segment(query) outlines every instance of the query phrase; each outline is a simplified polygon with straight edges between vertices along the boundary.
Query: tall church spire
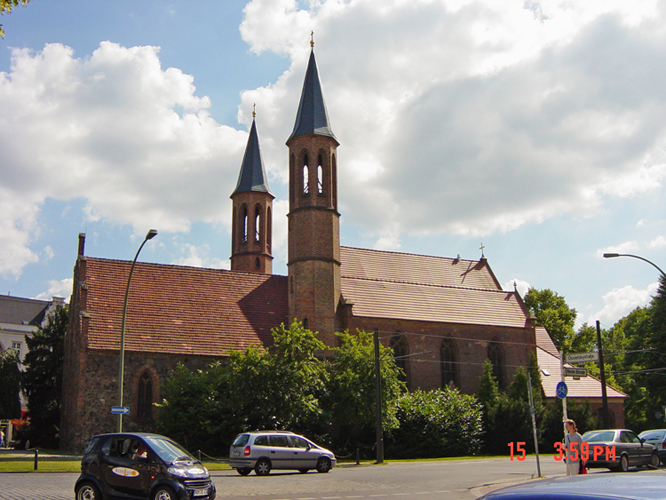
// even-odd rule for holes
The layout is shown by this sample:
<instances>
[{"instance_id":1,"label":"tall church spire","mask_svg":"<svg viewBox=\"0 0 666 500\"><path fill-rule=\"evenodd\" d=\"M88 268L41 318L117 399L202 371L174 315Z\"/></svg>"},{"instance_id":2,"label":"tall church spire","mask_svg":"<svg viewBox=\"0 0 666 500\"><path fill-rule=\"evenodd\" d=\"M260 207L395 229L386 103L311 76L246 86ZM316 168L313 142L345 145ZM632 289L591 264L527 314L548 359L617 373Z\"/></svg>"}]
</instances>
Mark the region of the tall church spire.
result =
<instances>
[{"instance_id":1,"label":"tall church spire","mask_svg":"<svg viewBox=\"0 0 666 500\"><path fill-rule=\"evenodd\" d=\"M295 137L300 136L314 134L335 138L331 128L327 111L322 91L313 49L311 50L300 101L294 128L287 142L288 143Z\"/></svg>"},{"instance_id":2,"label":"tall church spire","mask_svg":"<svg viewBox=\"0 0 666 500\"><path fill-rule=\"evenodd\" d=\"M287 142L289 149L289 185L290 191L288 220L289 224L288 239L289 309L290 320L296 319L303 322L304 326L320 333L323 341L329 345L335 345L336 340L333 334L338 328L337 309L341 295L340 274L339 214L337 210L337 148L339 144L330 126L313 51L311 52L304 83L294 129Z\"/></svg>"},{"instance_id":3,"label":"tall church spire","mask_svg":"<svg viewBox=\"0 0 666 500\"><path fill-rule=\"evenodd\" d=\"M236 188L231 196L233 208L232 223L232 245L231 270L272 274L272 258L271 254L272 240L272 201L274 197L270 191L261 156L255 118L256 114L253 110L253 120Z\"/></svg>"}]
</instances>

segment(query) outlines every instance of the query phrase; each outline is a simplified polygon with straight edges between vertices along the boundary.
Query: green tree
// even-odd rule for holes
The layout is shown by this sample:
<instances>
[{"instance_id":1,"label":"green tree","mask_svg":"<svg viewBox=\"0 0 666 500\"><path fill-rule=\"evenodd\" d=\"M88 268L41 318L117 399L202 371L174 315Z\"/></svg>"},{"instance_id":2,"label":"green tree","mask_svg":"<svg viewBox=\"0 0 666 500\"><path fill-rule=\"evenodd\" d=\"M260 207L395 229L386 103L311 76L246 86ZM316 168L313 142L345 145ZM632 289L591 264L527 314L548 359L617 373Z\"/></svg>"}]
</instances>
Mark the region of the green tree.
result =
<instances>
[{"instance_id":1,"label":"green tree","mask_svg":"<svg viewBox=\"0 0 666 500\"><path fill-rule=\"evenodd\" d=\"M538 325L544 327L550 335L558 350L562 349L566 352L570 351L576 336L574 329L575 322L577 315L576 310L569 307L563 297L549 289L538 290L538 289L531 288L525 296L524 301L529 310L534 314Z\"/></svg>"},{"instance_id":2,"label":"green tree","mask_svg":"<svg viewBox=\"0 0 666 500\"><path fill-rule=\"evenodd\" d=\"M0 0L0 14L4 15L6 13L11 13L12 9L17 6L26 6L30 0ZM0 23L0 37L4 37L4 32Z\"/></svg>"},{"instance_id":3,"label":"green tree","mask_svg":"<svg viewBox=\"0 0 666 500\"><path fill-rule=\"evenodd\" d=\"M20 381L21 373L19 369L20 358L16 350L12 349L8 349L0 353L0 386L2 389L0 392L0 420L20 418L21 413L20 394Z\"/></svg>"},{"instance_id":4,"label":"green tree","mask_svg":"<svg viewBox=\"0 0 666 500\"><path fill-rule=\"evenodd\" d=\"M417 390L411 393L404 393L397 402L397 416L400 423L399 427L388 433L387 446L387 455L396 458L424 458L473 455L480 451L482 428L482 414L481 407L474 396L461 394L458 389L445 388L431 391Z\"/></svg>"},{"instance_id":5,"label":"green tree","mask_svg":"<svg viewBox=\"0 0 666 500\"><path fill-rule=\"evenodd\" d=\"M23 388L27 398L30 420L29 439L34 445L58 448L64 352L64 339L68 321L68 306L60 307L53 315L48 317L46 326L40 328L32 335L26 336L26 343L28 350L23 361L25 369L23 377Z\"/></svg>"},{"instance_id":6,"label":"green tree","mask_svg":"<svg viewBox=\"0 0 666 500\"><path fill-rule=\"evenodd\" d=\"M330 366L329 390L324 403L331 426L331 433L338 450L347 451L349 446L366 448L374 445L375 411L375 374L373 333L360 331L355 335L345 332L337 334L341 345L333 349L334 357ZM397 366L390 349L380 345L383 421L383 429L388 432L399 425L396 415L396 401L405 390L405 386L401 379L402 370Z\"/></svg>"}]
</instances>

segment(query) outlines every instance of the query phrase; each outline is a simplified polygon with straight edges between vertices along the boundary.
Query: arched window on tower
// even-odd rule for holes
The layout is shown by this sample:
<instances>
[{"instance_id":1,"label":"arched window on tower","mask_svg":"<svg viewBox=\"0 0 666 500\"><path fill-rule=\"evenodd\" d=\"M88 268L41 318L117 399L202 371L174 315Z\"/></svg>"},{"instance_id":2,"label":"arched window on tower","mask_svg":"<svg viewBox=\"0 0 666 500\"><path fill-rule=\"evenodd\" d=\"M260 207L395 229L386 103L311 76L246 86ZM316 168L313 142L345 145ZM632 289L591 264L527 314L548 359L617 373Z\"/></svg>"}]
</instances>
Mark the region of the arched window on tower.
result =
<instances>
[{"instance_id":1,"label":"arched window on tower","mask_svg":"<svg viewBox=\"0 0 666 500\"><path fill-rule=\"evenodd\" d=\"M497 382L499 389L505 389L504 370L504 356L501 345L496 341L491 341L488 346L488 358L492 365L493 369L493 375Z\"/></svg>"},{"instance_id":2,"label":"arched window on tower","mask_svg":"<svg viewBox=\"0 0 666 500\"><path fill-rule=\"evenodd\" d=\"M308 160L308 156L306 155L304 156L303 175L303 189L302 193L305 195L309 194L309 175Z\"/></svg>"},{"instance_id":3,"label":"arched window on tower","mask_svg":"<svg viewBox=\"0 0 666 500\"><path fill-rule=\"evenodd\" d=\"M318 194L321 194L320 195L324 193L323 184L323 170L322 163L323 163L321 154L320 156L319 154L318 159L317 176Z\"/></svg>"},{"instance_id":4,"label":"arched window on tower","mask_svg":"<svg viewBox=\"0 0 666 500\"><path fill-rule=\"evenodd\" d=\"M409 377L409 372L408 374L409 367L407 362L408 346L404 336L397 334L391 338L389 346L393 351L396 366L400 368L401 370L400 378L403 382L408 383Z\"/></svg>"},{"instance_id":5,"label":"arched window on tower","mask_svg":"<svg viewBox=\"0 0 666 500\"><path fill-rule=\"evenodd\" d=\"M441 378L442 388L448 386L452 388L458 386L457 367L457 358L456 347L454 341L450 339L444 339L441 345L440 351L441 369Z\"/></svg>"},{"instance_id":6,"label":"arched window on tower","mask_svg":"<svg viewBox=\"0 0 666 500\"><path fill-rule=\"evenodd\" d=\"M246 242L247 242L248 236L248 213L247 206L243 204L242 209L242 223L241 227L242 235L241 241Z\"/></svg>"},{"instance_id":7,"label":"arched window on tower","mask_svg":"<svg viewBox=\"0 0 666 500\"><path fill-rule=\"evenodd\" d=\"M259 243L260 239L261 219L261 207L262 206L258 205L255 208L255 228L254 241Z\"/></svg>"},{"instance_id":8,"label":"arched window on tower","mask_svg":"<svg viewBox=\"0 0 666 500\"><path fill-rule=\"evenodd\" d=\"M267 248L269 253L271 252L272 242L272 222L271 209L269 206L267 210L266 222L267 226L266 235L266 240Z\"/></svg>"},{"instance_id":9,"label":"arched window on tower","mask_svg":"<svg viewBox=\"0 0 666 500\"><path fill-rule=\"evenodd\" d=\"M153 421L153 380L150 373L147 369L141 375L138 382L138 388L137 395L138 393L137 406L137 420L142 421Z\"/></svg>"}]
</instances>

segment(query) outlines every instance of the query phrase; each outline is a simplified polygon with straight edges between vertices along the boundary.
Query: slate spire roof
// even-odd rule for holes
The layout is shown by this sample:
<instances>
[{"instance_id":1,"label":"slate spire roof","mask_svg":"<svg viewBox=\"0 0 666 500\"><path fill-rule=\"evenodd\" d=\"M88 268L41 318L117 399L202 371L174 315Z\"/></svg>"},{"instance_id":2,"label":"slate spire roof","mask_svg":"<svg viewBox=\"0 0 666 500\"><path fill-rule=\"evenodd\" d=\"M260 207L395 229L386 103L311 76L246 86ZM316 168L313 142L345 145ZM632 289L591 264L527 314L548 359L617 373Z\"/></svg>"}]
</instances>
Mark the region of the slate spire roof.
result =
<instances>
[{"instance_id":1,"label":"slate spire roof","mask_svg":"<svg viewBox=\"0 0 666 500\"><path fill-rule=\"evenodd\" d=\"M237 185L232 195L237 193L253 191L264 192L271 194L263 164L253 111L253 120L247 144L242 163Z\"/></svg>"},{"instance_id":2,"label":"slate spire roof","mask_svg":"<svg viewBox=\"0 0 666 500\"><path fill-rule=\"evenodd\" d=\"M289 142L294 137L313 134L328 136L335 139L335 137L330 126L327 110L324 100L313 50L311 50L310 56L304 82L299 106L293 131L287 142Z\"/></svg>"}]
</instances>

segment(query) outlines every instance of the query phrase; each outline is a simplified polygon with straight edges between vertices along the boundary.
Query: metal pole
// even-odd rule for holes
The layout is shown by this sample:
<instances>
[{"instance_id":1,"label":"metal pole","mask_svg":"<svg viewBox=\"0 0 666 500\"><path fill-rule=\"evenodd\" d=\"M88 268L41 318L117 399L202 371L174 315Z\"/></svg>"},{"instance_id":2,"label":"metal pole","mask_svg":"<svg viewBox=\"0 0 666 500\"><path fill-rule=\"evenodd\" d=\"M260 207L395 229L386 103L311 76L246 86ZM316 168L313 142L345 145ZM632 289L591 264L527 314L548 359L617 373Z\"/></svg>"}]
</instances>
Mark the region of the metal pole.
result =
<instances>
[{"instance_id":1,"label":"metal pole","mask_svg":"<svg viewBox=\"0 0 666 500\"><path fill-rule=\"evenodd\" d=\"M609 416L607 394L607 390L605 378L605 372L602 348L602 345L599 319L596 323L597 343L599 359L600 376L602 396L602 401L603 423L605 429L609 429L611 426L609 420Z\"/></svg>"},{"instance_id":2,"label":"metal pole","mask_svg":"<svg viewBox=\"0 0 666 500\"><path fill-rule=\"evenodd\" d=\"M119 374L118 378L119 392L119 406L122 407L124 402L124 371L125 349L125 339L126 319L129 293L131 280L134 268L140 252L147 241L157 235L157 230L151 229L146 235L135 256L131 266L126 288L123 310L121 328L120 356L119 357ZM118 421L117 432L122 432L123 420L123 413L118 413Z\"/></svg>"},{"instance_id":3,"label":"metal pole","mask_svg":"<svg viewBox=\"0 0 666 500\"><path fill-rule=\"evenodd\" d=\"M377 328L375 328L374 333L375 370L376 406L376 463L383 463L384 459L383 440L382 407L381 378L379 344L379 333Z\"/></svg>"},{"instance_id":4,"label":"metal pole","mask_svg":"<svg viewBox=\"0 0 666 500\"><path fill-rule=\"evenodd\" d=\"M564 423L568 418L566 397L562 398L563 410L563 428L566 436L566 427ZM565 382L564 358L563 350L560 350L560 360L561 382Z\"/></svg>"},{"instance_id":5,"label":"metal pole","mask_svg":"<svg viewBox=\"0 0 666 500\"><path fill-rule=\"evenodd\" d=\"M666 278L666 273L659 267L654 263L647 259L637 255L630 254L608 253L604 253L603 256L605 258L612 258L624 256L639 259L643 261L648 263L656 268L660 273L662 277Z\"/></svg>"},{"instance_id":6,"label":"metal pole","mask_svg":"<svg viewBox=\"0 0 666 500\"><path fill-rule=\"evenodd\" d=\"M541 477L541 472L540 463L538 442L536 421L531 380L530 372L528 367L527 375L528 377L528 390L530 409L531 418L532 422L533 434L535 448L537 468L538 477Z\"/></svg>"}]
</instances>

